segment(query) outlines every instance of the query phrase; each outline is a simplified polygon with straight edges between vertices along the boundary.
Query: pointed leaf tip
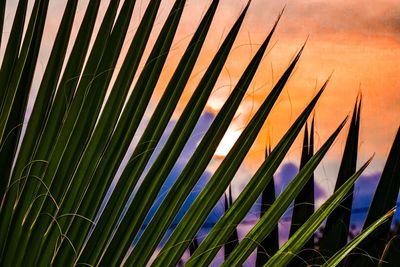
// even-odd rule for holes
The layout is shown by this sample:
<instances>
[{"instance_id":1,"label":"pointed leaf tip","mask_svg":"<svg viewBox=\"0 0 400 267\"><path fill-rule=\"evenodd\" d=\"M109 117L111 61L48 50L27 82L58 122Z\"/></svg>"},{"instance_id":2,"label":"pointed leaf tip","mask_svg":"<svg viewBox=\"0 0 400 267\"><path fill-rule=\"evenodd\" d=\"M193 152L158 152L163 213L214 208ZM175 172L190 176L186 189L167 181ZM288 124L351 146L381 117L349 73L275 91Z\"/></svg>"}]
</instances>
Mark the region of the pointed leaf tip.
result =
<instances>
[{"instance_id":1,"label":"pointed leaf tip","mask_svg":"<svg viewBox=\"0 0 400 267\"><path fill-rule=\"evenodd\" d=\"M366 162L361 169L364 171L367 167L372 161L375 155L375 153L372 154L372 155Z\"/></svg>"},{"instance_id":2,"label":"pointed leaf tip","mask_svg":"<svg viewBox=\"0 0 400 267\"><path fill-rule=\"evenodd\" d=\"M390 210L386 213L388 214L385 214L385 216L390 217L394 215L394 214L397 210L397 206L394 207Z\"/></svg>"},{"instance_id":3,"label":"pointed leaf tip","mask_svg":"<svg viewBox=\"0 0 400 267\"><path fill-rule=\"evenodd\" d=\"M248 9L252 1L253 0L248 0L247 5L246 3L245 9Z\"/></svg>"},{"instance_id":4,"label":"pointed leaf tip","mask_svg":"<svg viewBox=\"0 0 400 267\"><path fill-rule=\"evenodd\" d=\"M301 47L300 49L293 60L293 62L297 62L300 58L304 50L307 43L309 37L307 35L307 37L304 43Z\"/></svg>"},{"instance_id":5,"label":"pointed leaf tip","mask_svg":"<svg viewBox=\"0 0 400 267\"><path fill-rule=\"evenodd\" d=\"M275 22L273 27L272 31L273 33L276 28L284 12L286 5L280 12L278 15L278 16Z\"/></svg>"},{"instance_id":6,"label":"pointed leaf tip","mask_svg":"<svg viewBox=\"0 0 400 267\"><path fill-rule=\"evenodd\" d=\"M332 70L332 71L329 76L328 75L327 81L330 81L335 71L336 70Z\"/></svg>"},{"instance_id":7,"label":"pointed leaf tip","mask_svg":"<svg viewBox=\"0 0 400 267\"><path fill-rule=\"evenodd\" d=\"M349 120L349 116L347 115L340 125L339 127L343 128L343 127L347 122Z\"/></svg>"},{"instance_id":8,"label":"pointed leaf tip","mask_svg":"<svg viewBox=\"0 0 400 267\"><path fill-rule=\"evenodd\" d=\"M240 17L241 15L241 17L245 15L250 5L252 0L249 0L241 12Z\"/></svg>"},{"instance_id":9,"label":"pointed leaf tip","mask_svg":"<svg viewBox=\"0 0 400 267\"><path fill-rule=\"evenodd\" d=\"M360 93L357 97L357 115L356 113L357 124L361 123L360 122L360 118L362 103L362 96L361 91Z\"/></svg>"},{"instance_id":10,"label":"pointed leaf tip","mask_svg":"<svg viewBox=\"0 0 400 267\"><path fill-rule=\"evenodd\" d=\"M302 53L309 39L309 36L311 35L308 34L305 41L304 42L301 48L299 53Z\"/></svg>"},{"instance_id":11,"label":"pointed leaf tip","mask_svg":"<svg viewBox=\"0 0 400 267\"><path fill-rule=\"evenodd\" d=\"M286 4L285 4L282 9L280 13L280 17L281 17L286 9Z\"/></svg>"},{"instance_id":12,"label":"pointed leaf tip","mask_svg":"<svg viewBox=\"0 0 400 267\"><path fill-rule=\"evenodd\" d=\"M318 97L323 93L330 81L330 78L328 78L324 83L319 92L317 93Z\"/></svg>"}]
</instances>

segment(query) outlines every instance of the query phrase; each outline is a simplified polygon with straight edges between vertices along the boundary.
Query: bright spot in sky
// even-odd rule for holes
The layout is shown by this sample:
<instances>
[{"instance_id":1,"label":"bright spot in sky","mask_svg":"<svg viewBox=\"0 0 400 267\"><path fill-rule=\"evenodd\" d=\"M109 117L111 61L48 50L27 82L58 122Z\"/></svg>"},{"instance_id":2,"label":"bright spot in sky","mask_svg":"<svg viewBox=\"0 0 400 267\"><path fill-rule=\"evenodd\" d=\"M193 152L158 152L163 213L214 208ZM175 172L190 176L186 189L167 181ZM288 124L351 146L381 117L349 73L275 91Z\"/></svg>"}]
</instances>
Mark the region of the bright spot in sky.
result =
<instances>
[{"instance_id":1,"label":"bright spot in sky","mask_svg":"<svg viewBox=\"0 0 400 267\"><path fill-rule=\"evenodd\" d=\"M239 137L241 133L241 131L232 129L228 129L221 141L215 153L215 155L220 156L226 156L235 143Z\"/></svg>"}]
</instances>

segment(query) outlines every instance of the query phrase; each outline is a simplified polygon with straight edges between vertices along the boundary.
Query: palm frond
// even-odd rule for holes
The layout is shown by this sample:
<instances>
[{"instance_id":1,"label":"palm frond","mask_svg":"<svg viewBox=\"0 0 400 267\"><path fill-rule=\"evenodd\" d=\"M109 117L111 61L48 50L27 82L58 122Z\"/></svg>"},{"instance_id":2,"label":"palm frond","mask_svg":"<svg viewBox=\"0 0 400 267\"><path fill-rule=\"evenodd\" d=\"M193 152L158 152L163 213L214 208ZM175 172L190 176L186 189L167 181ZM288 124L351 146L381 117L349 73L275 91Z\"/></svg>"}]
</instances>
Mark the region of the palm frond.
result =
<instances>
[{"instance_id":1,"label":"palm frond","mask_svg":"<svg viewBox=\"0 0 400 267\"><path fill-rule=\"evenodd\" d=\"M221 44L167 138L162 138L189 82L204 47L219 6L220 0L212 0L166 85L160 84L188 1L175 0L152 45L151 39L164 1L150 0L139 22L133 21L139 0L106 0L104 17L100 19L102 0L89 0L76 36L72 33L76 25L80 2L67 0L43 74L40 78L35 100L31 93L48 16L52 14L48 0L18 0L7 44L0 35L4 50L0 70L0 266L71 266L78 265L115 266L173 266L185 263L189 266L206 266L212 263L221 248L225 247L225 266L240 266L257 247L256 266L281 266L291 263L297 266L296 254L310 263L312 254L298 254L302 248L313 248L313 234L328 215L327 230L321 246L324 257L333 255L327 263L337 265L357 246L384 260L396 260L395 249L397 238L374 244L377 251L371 250L368 242L376 239L376 234L386 235L389 230L389 209L394 207L399 188L398 170L399 137L398 133L381 178L362 233L346 246L351 204L348 194L368 163L356 172L357 153L361 98L356 103L334 194L314 213L314 188L313 173L343 127L344 121L314 155L314 122L309 133L306 125L300 172L276 200L273 176L291 148L326 87L326 82L299 116L273 150L268 152L261 165L237 198L233 201L230 185L295 69L304 50L304 46L299 50L247 125L234 145L192 203L186 201L212 160L222 139L227 132L262 62L280 19L281 13L212 122L193 149L193 153L169 187L169 191L160 202L157 198L193 135L236 41L250 5L250 0L246 5ZM260 220L240 243L238 227L262 194ZM289 240L279 249L278 221L294 200L295 206ZM228 188L224 213L213 226L205 238L199 238L198 232ZM146 111L159 85L164 90L148 120ZM6 1L0 1L0 33L5 27ZM136 29L132 40L126 40L132 23ZM344 228L335 230L334 222L339 219L344 223ZM133 140L138 141L131 154L129 147ZM30 101L34 99L32 111L27 107ZM182 257L189 248L190 259ZM190 207L181 214L186 202ZM22 135L22 125L26 126L26 132ZM140 125L146 121L143 133Z\"/></svg>"},{"instance_id":2,"label":"palm frond","mask_svg":"<svg viewBox=\"0 0 400 267\"><path fill-rule=\"evenodd\" d=\"M344 246L347 242L350 225L350 219L353 200L353 194L351 193L338 208L329 215L324 230L323 236L320 242L320 250L323 255L330 256ZM339 171L334 190L336 190L343 185L348 178L356 172L357 157L360 122L361 96L356 102L353 112L349 130Z\"/></svg>"},{"instance_id":3,"label":"palm frond","mask_svg":"<svg viewBox=\"0 0 400 267\"><path fill-rule=\"evenodd\" d=\"M381 176L366 218L362 229L365 230L377 220L386 214L391 208L396 207L400 184L399 173L400 175L400 128L397 133ZM388 241L391 224L391 220L388 220L382 225L370 236L368 237L355 249L354 254L347 259L346 264L348 266L361 264L365 266L376 266L379 262L382 259L385 247Z\"/></svg>"},{"instance_id":4,"label":"palm frond","mask_svg":"<svg viewBox=\"0 0 400 267\"><path fill-rule=\"evenodd\" d=\"M257 267L263 266L271 256L277 252L279 248L279 237L278 226L276 226L267 237L263 239L257 247L256 266ZM263 216L274 202L276 198L275 197L275 184L274 177L272 177L266 187L263 191L261 195L260 218ZM266 149L265 158L267 158L271 152L271 148L269 145Z\"/></svg>"}]
</instances>

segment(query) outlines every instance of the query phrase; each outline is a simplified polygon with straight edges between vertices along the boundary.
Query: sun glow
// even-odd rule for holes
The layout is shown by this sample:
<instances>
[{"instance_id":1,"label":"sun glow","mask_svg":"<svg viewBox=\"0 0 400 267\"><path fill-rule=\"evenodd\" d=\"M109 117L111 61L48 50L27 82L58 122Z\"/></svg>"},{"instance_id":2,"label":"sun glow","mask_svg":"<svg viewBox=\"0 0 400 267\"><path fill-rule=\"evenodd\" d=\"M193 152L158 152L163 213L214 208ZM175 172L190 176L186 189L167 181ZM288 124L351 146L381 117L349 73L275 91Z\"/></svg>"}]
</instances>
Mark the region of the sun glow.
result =
<instances>
[{"instance_id":1,"label":"sun glow","mask_svg":"<svg viewBox=\"0 0 400 267\"><path fill-rule=\"evenodd\" d=\"M221 156L223 157L227 155L239 137L241 133L240 131L232 129L228 129L221 141L215 153L216 156Z\"/></svg>"}]
</instances>

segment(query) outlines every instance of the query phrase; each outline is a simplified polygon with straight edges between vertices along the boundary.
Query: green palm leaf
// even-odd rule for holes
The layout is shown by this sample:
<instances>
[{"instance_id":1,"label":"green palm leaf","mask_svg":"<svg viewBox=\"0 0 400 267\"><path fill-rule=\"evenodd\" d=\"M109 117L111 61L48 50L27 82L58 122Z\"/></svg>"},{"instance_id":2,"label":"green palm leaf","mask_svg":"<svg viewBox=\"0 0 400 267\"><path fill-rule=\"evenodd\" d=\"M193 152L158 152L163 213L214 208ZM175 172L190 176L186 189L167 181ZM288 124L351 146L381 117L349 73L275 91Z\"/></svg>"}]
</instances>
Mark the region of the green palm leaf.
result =
<instances>
[{"instance_id":1,"label":"green palm leaf","mask_svg":"<svg viewBox=\"0 0 400 267\"><path fill-rule=\"evenodd\" d=\"M3 139L5 132L7 126L12 119L13 114L11 112L14 100L19 87L25 85L30 87L31 80L34 70L42 37L45 19L47 11L48 1L36 1L31 14L31 17L28 24L27 33L24 38L22 44L13 44L17 47L21 47L21 50L18 59L15 63L15 66L12 66L13 70L9 77L9 82L4 82L6 92L1 109L0 118L0 147L2 147L5 140ZM9 228L13 228L14 223L10 223L13 212L13 201L16 195L15 191L17 187L13 187L13 190L3 197L8 197L8 201L4 200L2 202L0 213L0 236L9 237ZM4 243L7 238L3 238L0 244L1 253L4 255ZM9 39L9 43L16 40L21 32L17 31L17 33ZM19 21L19 17L14 20L21 23L14 24L15 28L23 27L23 21ZM20 5L19 4L17 12L19 11L23 12L26 7L19 9ZM7 67L11 63L12 59L6 63ZM23 1L20 1L21 6L24 6ZM16 15L24 16L26 15L17 13ZM9 187L13 184L9 183ZM27 202L25 206L29 206ZM18 53L18 48L17 49L16 53Z\"/></svg>"},{"instance_id":2,"label":"green palm leaf","mask_svg":"<svg viewBox=\"0 0 400 267\"><path fill-rule=\"evenodd\" d=\"M399 176L400 172L400 129L398 129L397 133L381 176L371 204L362 230L365 230L382 216L384 216L392 207L396 206L396 202L399 194L400 182ZM376 261L382 259L390 229L391 224L391 220L387 220L377 231L363 241L355 250L355 252L361 252L361 255L352 255L346 262L347 266L361 265L368 266L375 266L379 263Z\"/></svg>"},{"instance_id":3,"label":"green palm leaf","mask_svg":"<svg viewBox=\"0 0 400 267\"><path fill-rule=\"evenodd\" d=\"M400 230L399 223L397 223L396 227L393 231L389 239L388 240L387 245L384 251L383 256L381 261L380 261L378 266L385 266L388 264L396 264L400 259L400 255L399 251L400 245Z\"/></svg>"},{"instance_id":4,"label":"green palm leaf","mask_svg":"<svg viewBox=\"0 0 400 267\"><path fill-rule=\"evenodd\" d=\"M389 221L389 220L393 215L396 209L392 209L380 218L374 222L372 223L367 227L349 243L336 253L327 261L322 265L324 267L337 266L346 256L348 254L359 244L365 239L369 237L376 229Z\"/></svg>"},{"instance_id":5,"label":"green palm leaf","mask_svg":"<svg viewBox=\"0 0 400 267\"><path fill-rule=\"evenodd\" d=\"M224 257L225 259L228 258L230 253L232 252L239 242L238 232L236 228L232 233L227 240L224 245ZM224 212L227 212L232 205L233 201L232 194L231 185L230 185L227 193L224 194ZM194 254L193 252L192 256Z\"/></svg>"},{"instance_id":6,"label":"green palm leaf","mask_svg":"<svg viewBox=\"0 0 400 267\"><path fill-rule=\"evenodd\" d=\"M278 226L276 226L267 237L263 239L257 247L256 266L257 267L263 266L271 256L277 252L279 248L279 237ZM275 200L275 184L274 177L271 177L269 182L266 187L262 192L261 196L260 219L272 205ZM267 158L271 152L271 148L269 145L266 149L265 158Z\"/></svg>"},{"instance_id":7,"label":"green palm leaf","mask_svg":"<svg viewBox=\"0 0 400 267\"><path fill-rule=\"evenodd\" d=\"M264 266L284 266L292 260L296 255L296 254L309 239L317 229L323 221L334 209L340 205L343 200L347 197L349 192L358 178L366 168L369 164L372 158L364 164L357 172L347 179L345 183L337 190L333 193L331 197L314 213L284 245ZM258 224L262 227L261 223ZM317 151L316 155L319 153Z\"/></svg>"},{"instance_id":8,"label":"green palm leaf","mask_svg":"<svg viewBox=\"0 0 400 267\"><path fill-rule=\"evenodd\" d=\"M297 197L295 198L294 203L291 225L290 229L289 236L290 237L301 227L314 212L314 207L315 203L314 198L314 173ZM304 166L312 156L314 152L314 118L313 118L310 129L310 133L308 135L308 127L307 123L304 134L302 151L299 169L303 168ZM314 236L312 236L304 247L302 252L289 264L292 266L301 266L305 263L312 264L312 260L314 256L312 252L314 248Z\"/></svg>"},{"instance_id":9,"label":"green palm leaf","mask_svg":"<svg viewBox=\"0 0 400 267\"><path fill-rule=\"evenodd\" d=\"M278 97L300 57L302 50L300 51L275 86L267 98L244 130L231 150L212 177L201 193L194 202L180 223L176 228L164 246L159 256L155 259L154 266L162 266L166 264L176 264L184 251L188 245L188 240L191 240L223 193L228 186L258 134L273 105ZM316 103L316 98L311 105L311 107Z\"/></svg>"},{"instance_id":10,"label":"green palm leaf","mask_svg":"<svg viewBox=\"0 0 400 267\"><path fill-rule=\"evenodd\" d=\"M250 5L250 0L232 27L204 74L164 144L161 138L177 107L202 51L221 0L212 0L208 8L167 84L160 84L165 89L142 133L138 130L164 70L187 0L176 0L153 45L149 42L164 0L150 0L126 51L122 52L126 39L136 6L142 4L134 0L104 0L105 15L99 19L101 0L89 0L77 36L72 38L80 1L67 0L51 51L39 84L32 111L27 111L47 17L52 11L48 9L50 0L18 0L7 44L0 35L4 50L0 70L0 266L72 266L81 264L101 266L172 266L183 263L182 256L189 247L191 258L185 263L189 266L208 266L221 248L225 247L225 265L240 265L258 245L249 239L262 242L258 249L257 266L295 264L294 253L312 246L312 235L323 220L338 206L366 165L355 174L361 99L357 101L335 192L322 207L313 213L313 208L305 209L301 202L313 203L313 173L343 126L339 127L314 156L312 149L304 149L299 173L276 201L273 176L309 117L325 87L326 82L267 158L234 202L229 185L251 147L296 66L303 51L302 47L250 121L229 153L177 225L173 227L173 222L213 157L258 70L282 13L241 76L235 87L194 150L192 155L158 207L157 196L190 139L227 61ZM338 264L356 247L365 248L365 243L376 239L372 232L387 233L389 225L386 212L395 204L398 188L398 133L385 167L362 233L347 245L342 241L334 242L327 232L322 248L336 253L326 264ZM239 242L237 228L257 200L262 193L262 211L260 220L245 239ZM225 212L201 243L197 232L229 186ZM278 220L294 199L296 207L289 241L278 251ZM383 259L394 259L393 246L396 240L387 245L386 251L380 243L377 255ZM3 0L0 4L0 33L4 28L7 3ZM122 163L134 138L139 140L126 165ZM348 223L349 212L329 216L328 223L339 218ZM306 132L304 147L313 146L313 139L308 140ZM342 239L347 236L347 227L339 234ZM111 195L107 194L118 176L115 187ZM22 136L22 124L26 124L26 133ZM162 147L158 155L154 153L156 147ZM268 254L261 256L262 245ZM151 210L155 211L146 225ZM171 237L166 233L174 228ZM121 177L117 173L120 167L122 171ZM163 237L168 237L162 247Z\"/></svg>"},{"instance_id":11,"label":"green palm leaf","mask_svg":"<svg viewBox=\"0 0 400 267\"><path fill-rule=\"evenodd\" d=\"M327 84L326 82L319 92L294 123L279 143L267 158L230 208L215 225L206 238L200 245L192 259L188 261L188 266L194 266L197 264L208 264L213 259L219 248L230 234L236 225L244 218L248 211L255 202L262 191L266 186L284 158L297 136ZM272 208L278 203L278 198L267 212L271 212ZM240 245L240 243L232 253L233 255ZM284 211L286 210L287 207L281 210ZM229 262L229 258L225 261ZM276 225L271 223L270 225Z\"/></svg>"},{"instance_id":12,"label":"green palm leaf","mask_svg":"<svg viewBox=\"0 0 400 267\"><path fill-rule=\"evenodd\" d=\"M246 70L235 88L210 127L191 158L157 211L152 220L143 234L128 260L134 264L139 264L137 261L150 257L156 246L166 231L179 210L184 201L202 174L213 155L219 143L233 118L240 103L255 73L269 42L273 32L272 30ZM136 253L136 247L141 248L150 246L149 251L141 249L141 253ZM158 232L158 237L153 234Z\"/></svg>"},{"instance_id":13,"label":"green palm leaf","mask_svg":"<svg viewBox=\"0 0 400 267\"><path fill-rule=\"evenodd\" d=\"M350 227L350 218L353 199L352 193L328 218L324 230L323 237L320 242L320 252L327 256L331 255L336 251L337 251L347 243L348 235ZM356 171L359 131L360 124L361 96L356 102L353 112L352 118L341 163L338 176L335 187L335 191Z\"/></svg>"},{"instance_id":14,"label":"green palm leaf","mask_svg":"<svg viewBox=\"0 0 400 267\"><path fill-rule=\"evenodd\" d=\"M328 150L344 125L347 119L337 128L337 129L320 149L309 161L282 193L280 195L259 221L239 244L229 257L223 264L225 266L230 266L230 264L242 264L257 246L258 242L262 241L265 237L269 235L280 218L293 200L301 190L310 178L312 173ZM297 120L292 127L266 160L263 164L274 172L278 166L272 169L276 163L275 157L279 157L284 158L278 153L285 149L285 154L288 150L287 143L292 144L296 136L290 136L294 130L300 131L299 126L304 124L307 117L310 113L313 106L322 92L321 90L304 112ZM241 195L243 200L246 200L245 189ZM239 206L240 195L237 202ZM269 176L263 174L267 177L271 177L269 173ZM250 190L250 186L246 187Z\"/></svg>"}]
</instances>

